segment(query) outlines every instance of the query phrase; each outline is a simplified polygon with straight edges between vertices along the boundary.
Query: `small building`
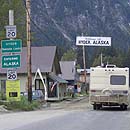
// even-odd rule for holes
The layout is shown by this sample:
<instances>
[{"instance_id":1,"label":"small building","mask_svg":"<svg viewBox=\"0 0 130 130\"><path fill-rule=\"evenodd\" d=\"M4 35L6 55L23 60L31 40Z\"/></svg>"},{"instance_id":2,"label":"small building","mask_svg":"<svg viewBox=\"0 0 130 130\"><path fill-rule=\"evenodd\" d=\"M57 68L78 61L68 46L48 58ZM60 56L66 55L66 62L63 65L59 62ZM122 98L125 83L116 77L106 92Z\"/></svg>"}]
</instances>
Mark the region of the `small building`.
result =
<instances>
[{"instance_id":1,"label":"small building","mask_svg":"<svg viewBox=\"0 0 130 130\"><path fill-rule=\"evenodd\" d=\"M84 83L85 82L85 78L84 69L77 69L77 73L79 78L79 82ZM86 69L86 83L89 84L90 82L90 69Z\"/></svg>"},{"instance_id":2,"label":"small building","mask_svg":"<svg viewBox=\"0 0 130 130\"><path fill-rule=\"evenodd\" d=\"M68 85L74 85L75 84L76 76L76 69L75 65L76 67L76 62L74 61L60 61L60 65L61 71L60 77L63 78L63 79L68 81Z\"/></svg>"},{"instance_id":3,"label":"small building","mask_svg":"<svg viewBox=\"0 0 130 130\"><path fill-rule=\"evenodd\" d=\"M32 70L32 79L33 85L32 89L35 90L42 90L42 91L45 95L45 90L46 88L47 95L46 100L59 100L63 98L64 98L65 92L66 94L67 81L63 80L60 76L59 78L58 75L61 74L60 64L59 63L57 51L56 46L45 46L41 47L31 47L31 56L32 64L31 62ZM21 66L20 68L16 68L17 74L18 79L20 79L20 91L23 92L27 91L28 90L27 83L27 48L25 47L22 48L21 57ZM6 82L7 78L6 73L7 73L7 69L1 69L0 72L0 90L4 92L5 92L6 86ZM38 69L40 70L40 75L35 76ZM52 85L51 85L52 83L56 83ZM53 90L52 88L53 86Z\"/></svg>"},{"instance_id":4,"label":"small building","mask_svg":"<svg viewBox=\"0 0 130 130\"><path fill-rule=\"evenodd\" d=\"M49 88L48 93L48 99L49 101L54 100L60 100L64 99L66 95L67 85L68 82L67 81L63 79L58 76L51 74L49 76L49 85L48 90Z\"/></svg>"},{"instance_id":5,"label":"small building","mask_svg":"<svg viewBox=\"0 0 130 130\"><path fill-rule=\"evenodd\" d=\"M82 89L82 91L87 91L85 92L89 91L90 77L90 69L86 69L86 81L85 78L85 73L84 69L77 69L78 80L78 84L79 82Z\"/></svg>"}]
</instances>

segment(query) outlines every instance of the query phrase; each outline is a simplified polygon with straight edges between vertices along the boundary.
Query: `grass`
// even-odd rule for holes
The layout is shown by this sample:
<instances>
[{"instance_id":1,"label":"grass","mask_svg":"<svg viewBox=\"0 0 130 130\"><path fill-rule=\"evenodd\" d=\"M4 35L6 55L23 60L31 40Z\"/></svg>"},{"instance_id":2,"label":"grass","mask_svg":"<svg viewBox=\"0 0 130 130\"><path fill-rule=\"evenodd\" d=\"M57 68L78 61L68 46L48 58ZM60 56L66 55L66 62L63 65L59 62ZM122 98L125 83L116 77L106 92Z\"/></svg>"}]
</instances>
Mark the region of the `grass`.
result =
<instances>
[{"instance_id":1,"label":"grass","mask_svg":"<svg viewBox=\"0 0 130 130\"><path fill-rule=\"evenodd\" d=\"M27 98L22 96L20 101L7 101L9 102L5 101L6 102L1 101L0 104L3 105L4 105L7 110L10 110L17 111L15 110L20 111L30 111L38 109L42 108L41 107L41 103L38 101L36 101L28 102Z\"/></svg>"}]
</instances>

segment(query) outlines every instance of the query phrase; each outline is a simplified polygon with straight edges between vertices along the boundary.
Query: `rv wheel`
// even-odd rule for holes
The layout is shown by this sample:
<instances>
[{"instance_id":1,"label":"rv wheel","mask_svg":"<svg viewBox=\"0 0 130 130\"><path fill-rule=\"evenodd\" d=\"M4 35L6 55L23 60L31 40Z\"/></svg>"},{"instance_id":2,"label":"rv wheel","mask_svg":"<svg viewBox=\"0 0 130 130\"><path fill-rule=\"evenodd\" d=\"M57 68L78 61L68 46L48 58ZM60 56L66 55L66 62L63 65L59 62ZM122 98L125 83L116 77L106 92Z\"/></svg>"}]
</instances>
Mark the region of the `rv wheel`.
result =
<instances>
[{"instance_id":1,"label":"rv wheel","mask_svg":"<svg viewBox=\"0 0 130 130\"><path fill-rule=\"evenodd\" d=\"M93 107L94 110L98 110L103 106L100 104L94 104Z\"/></svg>"},{"instance_id":2,"label":"rv wheel","mask_svg":"<svg viewBox=\"0 0 130 130\"><path fill-rule=\"evenodd\" d=\"M121 110L127 110L127 105L123 104L121 105L120 106Z\"/></svg>"},{"instance_id":3,"label":"rv wheel","mask_svg":"<svg viewBox=\"0 0 130 130\"><path fill-rule=\"evenodd\" d=\"M93 106L93 110L96 110L97 109L97 105L95 103Z\"/></svg>"}]
</instances>

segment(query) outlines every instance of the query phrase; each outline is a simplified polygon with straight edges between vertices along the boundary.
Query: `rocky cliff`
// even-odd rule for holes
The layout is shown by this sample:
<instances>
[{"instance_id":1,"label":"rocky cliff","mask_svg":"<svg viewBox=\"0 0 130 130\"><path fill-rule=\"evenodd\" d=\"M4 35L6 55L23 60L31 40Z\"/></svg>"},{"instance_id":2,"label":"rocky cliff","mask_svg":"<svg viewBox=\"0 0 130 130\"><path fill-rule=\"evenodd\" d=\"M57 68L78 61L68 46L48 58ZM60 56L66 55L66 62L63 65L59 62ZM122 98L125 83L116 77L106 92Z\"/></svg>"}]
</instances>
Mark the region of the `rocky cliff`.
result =
<instances>
[{"instance_id":1,"label":"rocky cliff","mask_svg":"<svg viewBox=\"0 0 130 130\"><path fill-rule=\"evenodd\" d=\"M64 45L66 46L71 45L75 45L75 40L76 36L81 35L82 33L86 36L111 36L112 38L112 44L121 48L125 49L129 47L130 43L130 1L128 0L36 0L32 0L31 11L32 9L32 19L35 24L32 24L32 28L34 33L34 40L39 42L39 44L46 45ZM34 42L35 46L36 42Z\"/></svg>"}]
</instances>

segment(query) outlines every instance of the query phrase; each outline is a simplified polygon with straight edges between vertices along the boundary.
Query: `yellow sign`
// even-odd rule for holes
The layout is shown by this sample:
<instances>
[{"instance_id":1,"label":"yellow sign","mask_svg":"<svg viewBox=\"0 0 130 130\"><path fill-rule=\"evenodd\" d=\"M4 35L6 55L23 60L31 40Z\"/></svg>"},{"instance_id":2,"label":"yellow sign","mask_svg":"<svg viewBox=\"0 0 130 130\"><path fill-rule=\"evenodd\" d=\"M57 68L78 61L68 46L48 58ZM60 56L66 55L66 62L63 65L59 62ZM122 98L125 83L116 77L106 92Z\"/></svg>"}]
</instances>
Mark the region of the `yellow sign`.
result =
<instances>
[{"instance_id":1,"label":"yellow sign","mask_svg":"<svg viewBox=\"0 0 130 130\"><path fill-rule=\"evenodd\" d=\"M20 101L20 80L6 80L6 99L9 101Z\"/></svg>"}]
</instances>

